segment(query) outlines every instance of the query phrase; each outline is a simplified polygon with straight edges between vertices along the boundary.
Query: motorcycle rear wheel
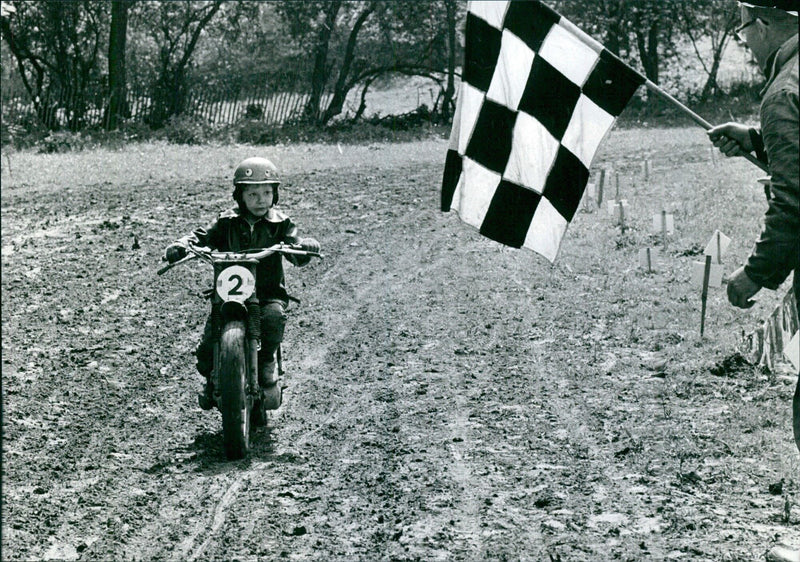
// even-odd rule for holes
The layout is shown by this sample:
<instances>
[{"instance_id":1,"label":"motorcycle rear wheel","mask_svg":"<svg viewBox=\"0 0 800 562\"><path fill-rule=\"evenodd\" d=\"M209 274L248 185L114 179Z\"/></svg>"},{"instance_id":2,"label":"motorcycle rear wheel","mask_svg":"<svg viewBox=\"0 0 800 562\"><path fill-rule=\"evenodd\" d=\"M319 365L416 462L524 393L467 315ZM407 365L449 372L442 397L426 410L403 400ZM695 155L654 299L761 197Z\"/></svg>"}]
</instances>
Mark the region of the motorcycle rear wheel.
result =
<instances>
[{"instance_id":1,"label":"motorcycle rear wheel","mask_svg":"<svg viewBox=\"0 0 800 562\"><path fill-rule=\"evenodd\" d=\"M219 395L218 408L222 414L223 438L226 457L231 460L244 458L249 450L250 416L247 397L247 368L245 346L245 324L241 321L230 321L223 327L220 340L219 375Z\"/></svg>"}]
</instances>

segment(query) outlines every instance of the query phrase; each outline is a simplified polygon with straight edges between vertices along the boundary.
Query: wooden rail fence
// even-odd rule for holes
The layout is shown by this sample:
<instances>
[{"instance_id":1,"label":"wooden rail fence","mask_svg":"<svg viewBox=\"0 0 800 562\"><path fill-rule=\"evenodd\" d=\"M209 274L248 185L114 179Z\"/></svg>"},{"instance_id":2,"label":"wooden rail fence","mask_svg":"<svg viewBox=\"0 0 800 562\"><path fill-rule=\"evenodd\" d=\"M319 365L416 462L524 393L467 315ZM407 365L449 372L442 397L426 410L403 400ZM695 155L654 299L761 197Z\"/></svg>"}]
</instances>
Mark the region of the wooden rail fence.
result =
<instances>
[{"instance_id":1,"label":"wooden rail fence","mask_svg":"<svg viewBox=\"0 0 800 562\"><path fill-rule=\"evenodd\" d=\"M229 125L245 119L253 119L278 128L290 120L301 116L309 97L307 93L288 91L272 91L254 88L242 89L207 88L194 88L188 94L182 115L202 119L213 125ZM6 123L13 124L25 119L37 119L49 128L61 128L73 130L106 126L108 95L104 94L49 90L44 99L39 100L39 110L25 91L3 88L1 95L2 117ZM131 122L148 122L154 109L153 98L149 92L129 90L126 96L127 110L124 117ZM323 105L330 97L324 96Z\"/></svg>"}]
</instances>

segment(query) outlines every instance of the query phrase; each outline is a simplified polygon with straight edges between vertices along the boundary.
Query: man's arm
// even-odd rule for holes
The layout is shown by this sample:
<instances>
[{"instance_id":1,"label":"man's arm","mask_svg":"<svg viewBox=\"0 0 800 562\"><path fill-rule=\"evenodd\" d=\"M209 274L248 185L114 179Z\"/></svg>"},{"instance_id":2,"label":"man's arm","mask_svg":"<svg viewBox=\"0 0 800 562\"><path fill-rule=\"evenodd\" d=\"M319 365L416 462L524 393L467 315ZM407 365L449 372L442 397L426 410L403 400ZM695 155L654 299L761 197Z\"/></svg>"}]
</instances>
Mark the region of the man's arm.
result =
<instances>
[{"instance_id":1,"label":"man's arm","mask_svg":"<svg viewBox=\"0 0 800 562\"><path fill-rule=\"evenodd\" d=\"M744 270L748 277L760 286L775 289L784 281L791 271L800 268L800 153L798 103L797 93L780 91L763 102L761 111L762 131L765 148L768 154L771 178L769 206L765 216L764 228L745 266Z\"/></svg>"}]
</instances>

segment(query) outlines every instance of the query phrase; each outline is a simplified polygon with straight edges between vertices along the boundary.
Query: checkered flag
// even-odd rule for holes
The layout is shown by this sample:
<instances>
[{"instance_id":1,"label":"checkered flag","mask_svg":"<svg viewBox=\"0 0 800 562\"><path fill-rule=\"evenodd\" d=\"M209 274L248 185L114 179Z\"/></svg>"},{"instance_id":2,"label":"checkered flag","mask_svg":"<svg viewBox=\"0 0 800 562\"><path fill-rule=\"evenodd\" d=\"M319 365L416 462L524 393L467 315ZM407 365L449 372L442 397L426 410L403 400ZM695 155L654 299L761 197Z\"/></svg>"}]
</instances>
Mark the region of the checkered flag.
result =
<instances>
[{"instance_id":1,"label":"checkered flag","mask_svg":"<svg viewBox=\"0 0 800 562\"><path fill-rule=\"evenodd\" d=\"M629 67L555 11L537 1L473 1L468 3L464 68L444 171L441 206L443 211L456 210L462 221L478 228L483 236L513 247L527 247L554 262L568 224L579 206L589 175L590 165L601 141L645 78Z\"/></svg>"}]
</instances>

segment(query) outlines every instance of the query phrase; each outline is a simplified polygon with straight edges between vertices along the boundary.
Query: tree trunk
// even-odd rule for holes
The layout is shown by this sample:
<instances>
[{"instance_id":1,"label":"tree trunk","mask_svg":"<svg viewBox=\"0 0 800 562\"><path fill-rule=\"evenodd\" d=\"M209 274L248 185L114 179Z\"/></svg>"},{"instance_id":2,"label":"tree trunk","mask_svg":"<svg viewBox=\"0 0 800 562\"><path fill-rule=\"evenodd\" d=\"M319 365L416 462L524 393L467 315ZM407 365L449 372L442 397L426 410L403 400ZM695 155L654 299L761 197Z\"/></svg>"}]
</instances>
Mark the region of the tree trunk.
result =
<instances>
[{"instance_id":1,"label":"tree trunk","mask_svg":"<svg viewBox=\"0 0 800 562\"><path fill-rule=\"evenodd\" d=\"M358 121L366 110L366 96L368 89L373 81L374 81L375 77L372 77L365 80L362 91L360 99L360 103L358 108L352 120L354 122Z\"/></svg>"},{"instance_id":2,"label":"tree trunk","mask_svg":"<svg viewBox=\"0 0 800 562\"><path fill-rule=\"evenodd\" d=\"M637 29L636 34L637 46L640 54L640 58L647 78L655 84L659 84L659 57L658 53L659 37L659 26L657 22L652 22L647 32L646 37L643 30Z\"/></svg>"},{"instance_id":3,"label":"tree trunk","mask_svg":"<svg viewBox=\"0 0 800 562\"><path fill-rule=\"evenodd\" d=\"M701 104L706 102L711 96L717 92L718 88L716 80L720 64L720 60L715 53L711 69L701 92L700 99Z\"/></svg>"},{"instance_id":4,"label":"tree trunk","mask_svg":"<svg viewBox=\"0 0 800 562\"><path fill-rule=\"evenodd\" d=\"M320 106L329 71L327 61L330 40L336 17L341 6L341 0L334 0L327 4L325 12L325 22L319 29L314 48L314 64L311 81L311 93L304 110L305 118L311 121L316 121L320 111Z\"/></svg>"},{"instance_id":5,"label":"tree trunk","mask_svg":"<svg viewBox=\"0 0 800 562\"><path fill-rule=\"evenodd\" d=\"M451 120L451 111L455 94L454 80L456 61L456 7L455 0L445 0L447 24L448 65L447 74L447 84L442 102L442 106L441 110L444 123L449 123Z\"/></svg>"},{"instance_id":6,"label":"tree trunk","mask_svg":"<svg viewBox=\"0 0 800 562\"><path fill-rule=\"evenodd\" d=\"M615 1L609 3L606 14L609 20L607 31L605 46L614 55L619 56L623 36L625 32L624 27L625 9L624 2L619 2Z\"/></svg>"},{"instance_id":7,"label":"tree trunk","mask_svg":"<svg viewBox=\"0 0 800 562\"><path fill-rule=\"evenodd\" d=\"M722 58L728 41L728 37L727 30L723 35L719 43L714 50L713 55L712 65L708 75L707 79L701 92L700 101L702 103L706 102L711 96L717 92L718 88L717 81L717 77Z\"/></svg>"},{"instance_id":8,"label":"tree trunk","mask_svg":"<svg viewBox=\"0 0 800 562\"><path fill-rule=\"evenodd\" d=\"M347 93L346 85L348 75L352 65L358 33L365 22L375 9L374 3L370 3L358 17L349 35L339 74L332 98L327 108L319 122L323 125L341 112Z\"/></svg>"},{"instance_id":9,"label":"tree trunk","mask_svg":"<svg viewBox=\"0 0 800 562\"><path fill-rule=\"evenodd\" d=\"M118 128L120 118L129 116L126 100L126 46L128 11L129 5L128 0L112 0L108 58L109 101L105 121L107 130L113 130Z\"/></svg>"}]
</instances>

